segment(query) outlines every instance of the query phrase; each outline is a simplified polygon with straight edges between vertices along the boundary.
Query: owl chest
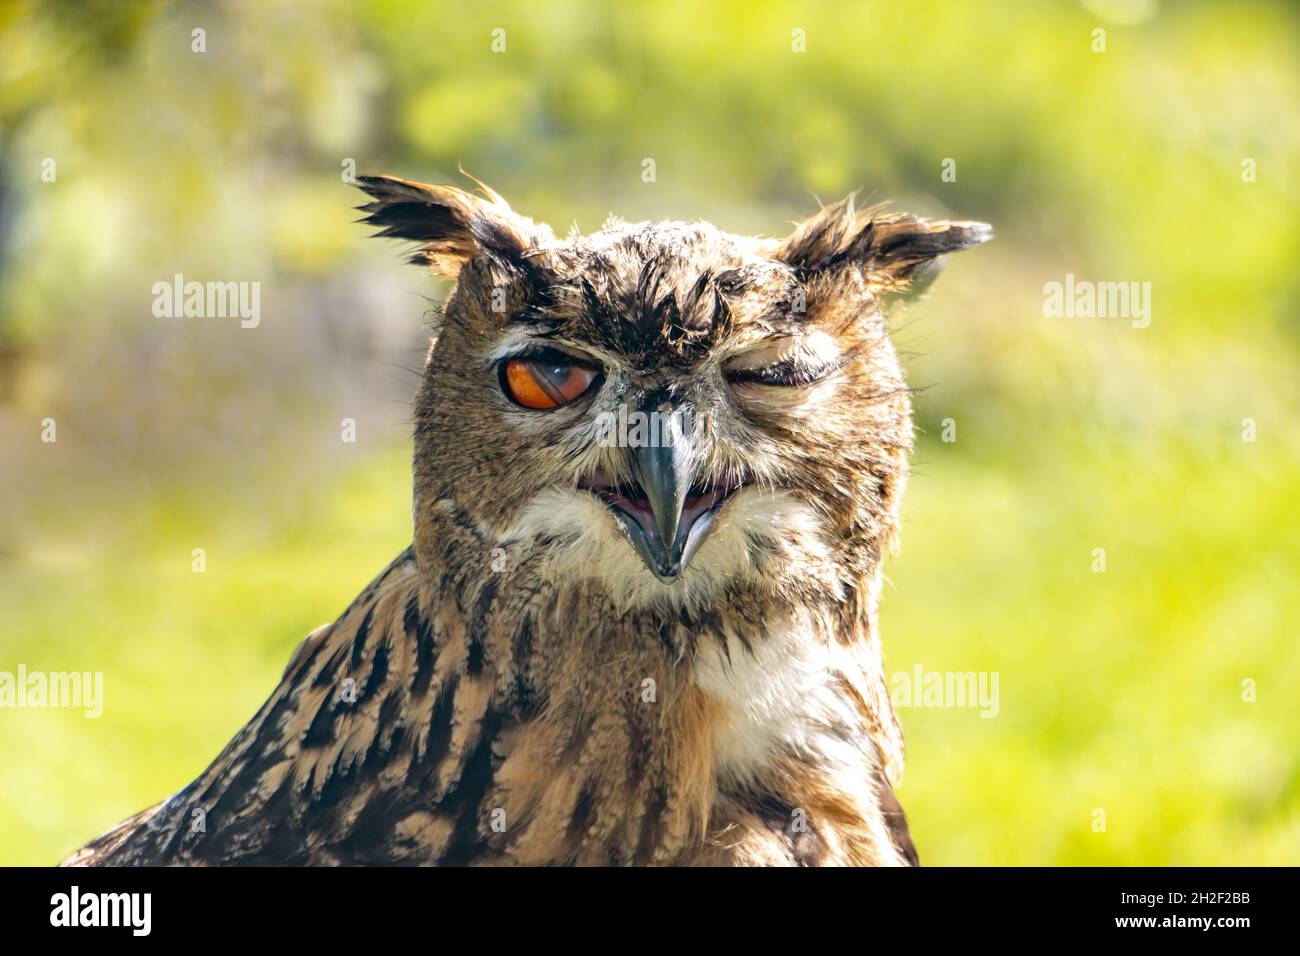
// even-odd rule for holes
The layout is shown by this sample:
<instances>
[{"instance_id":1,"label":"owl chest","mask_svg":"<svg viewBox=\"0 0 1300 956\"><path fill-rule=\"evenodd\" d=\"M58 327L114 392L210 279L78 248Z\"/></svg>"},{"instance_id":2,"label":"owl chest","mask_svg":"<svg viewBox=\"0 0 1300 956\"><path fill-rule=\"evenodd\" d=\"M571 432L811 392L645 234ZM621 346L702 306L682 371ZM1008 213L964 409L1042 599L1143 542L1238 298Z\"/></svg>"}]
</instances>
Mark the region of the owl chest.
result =
<instances>
[{"instance_id":1,"label":"owl chest","mask_svg":"<svg viewBox=\"0 0 1300 956\"><path fill-rule=\"evenodd\" d=\"M688 670L665 678L633 680L633 669L616 679L631 692L622 698L611 688L586 690L584 713L578 700L507 732L499 749L504 758L495 774L497 790L488 798L502 823L500 838L493 841L503 861L534 865L562 862L582 864L724 864L738 862L793 863L819 844L808 800L788 792L789 781L805 769L812 776L842 765L861 776L861 756L843 742L852 718L833 697L834 665L808 632L785 629L768 634L772 642L700 653Z\"/></svg>"},{"instance_id":2,"label":"owl chest","mask_svg":"<svg viewBox=\"0 0 1300 956\"><path fill-rule=\"evenodd\" d=\"M805 760L827 765L842 757L838 742L856 733L862 719L841 693L841 665L830 642L816 629L799 623L786 623L744 640L732 636L725 647L720 644L704 647L695 663L693 681L713 704L716 714L711 731L711 748L716 778L722 786L754 784Z\"/></svg>"}]
</instances>

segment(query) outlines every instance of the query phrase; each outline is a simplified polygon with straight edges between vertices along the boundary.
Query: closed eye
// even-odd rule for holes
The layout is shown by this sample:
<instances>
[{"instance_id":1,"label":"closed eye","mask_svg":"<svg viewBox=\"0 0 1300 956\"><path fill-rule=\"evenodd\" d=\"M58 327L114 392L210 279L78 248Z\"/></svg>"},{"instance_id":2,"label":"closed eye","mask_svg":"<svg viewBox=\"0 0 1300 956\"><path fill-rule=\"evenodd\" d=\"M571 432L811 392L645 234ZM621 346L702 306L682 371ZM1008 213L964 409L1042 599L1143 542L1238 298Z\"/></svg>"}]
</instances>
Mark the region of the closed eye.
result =
<instances>
[{"instance_id":1,"label":"closed eye","mask_svg":"<svg viewBox=\"0 0 1300 956\"><path fill-rule=\"evenodd\" d=\"M734 384L743 383L750 383L778 387L798 387L811 384L827 377L840 368L843 363L836 361L821 361L813 362L790 355L773 364L757 368L744 368L728 370L725 374L727 381Z\"/></svg>"}]
</instances>

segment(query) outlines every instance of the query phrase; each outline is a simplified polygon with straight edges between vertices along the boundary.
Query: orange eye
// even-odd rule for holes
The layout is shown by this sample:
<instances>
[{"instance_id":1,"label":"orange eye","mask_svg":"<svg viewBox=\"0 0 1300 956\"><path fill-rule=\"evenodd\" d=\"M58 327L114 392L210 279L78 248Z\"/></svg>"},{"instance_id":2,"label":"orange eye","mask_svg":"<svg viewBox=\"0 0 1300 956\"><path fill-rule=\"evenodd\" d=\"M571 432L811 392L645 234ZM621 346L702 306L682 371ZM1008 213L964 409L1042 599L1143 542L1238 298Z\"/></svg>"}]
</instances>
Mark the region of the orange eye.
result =
<instances>
[{"instance_id":1,"label":"orange eye","mask_svg":"<svg viewBox=\"0 0 1300 956\"><path fill-rule=\"evenodd\" d=\"M523 407L536 410L550 410L572 402L586 392L598 375L596 370L569 362L565 356L557 355L554 359L547 357L532 359L512 359L503 364L501 376L502 387L508 397Z\"/></svg>"}]
</instances>

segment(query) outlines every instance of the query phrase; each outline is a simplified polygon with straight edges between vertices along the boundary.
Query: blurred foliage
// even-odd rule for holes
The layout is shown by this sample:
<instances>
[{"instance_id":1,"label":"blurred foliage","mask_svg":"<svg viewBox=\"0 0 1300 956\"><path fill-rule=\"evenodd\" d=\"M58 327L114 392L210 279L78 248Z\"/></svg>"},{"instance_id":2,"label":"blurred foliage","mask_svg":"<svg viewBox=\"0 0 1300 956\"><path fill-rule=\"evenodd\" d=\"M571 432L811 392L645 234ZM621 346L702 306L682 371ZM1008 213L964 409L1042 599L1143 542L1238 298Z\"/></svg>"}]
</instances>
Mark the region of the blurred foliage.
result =
<instances>
[{"instance_id":1,"label":"blurred foliage","mask_svg":"<svg viewBox=\"0 0 1300 956\"><path fill-rule=\"evenodd\" d=\"M1002 712L904 709L910 764L902 795L926 863L1300 863L1300 654L1296 646L1300 429L1300 201L1300 16L1293 5L1099 0L1086 3L596 3L248 2L212 3L0 3L0 438L6 453L0 509L0 669L103 669L108 703L100 721L61 711L0 711L0 863L43 863L189 780L255 709L301 634L335 613L409 538L408 405L425 345L420 318L440 289L358 228L344 168L455 182L461 165L536 218L593 231L606 218L707 218L730 230L780 234L815 205L855 189L908 210L989 220L999 240L955 260L930 297L894 322L916 394L921 440L883 613L889 669L998 671ZM153 318L151 286L176 275L263 283L263 325ZM1088 280L1152 282L1153 323L1043 317L1043 285L1069 274ZM338 442L341 417L360 423L356 446ZM43 417L58 420L58 443L38 441ZM190 573L190 550L207 549L209 572ZM1089 570L1096 547L1107 548L1106 574ZM955 444L938 440L945 418L958 423ZM957 160L956 182L940 180L943 159ZM1107 832L1092 831L1093 809L1106 809ZM1240 440L1245 418L1257 422L1257 442ZM1242 702L1244 679L1257 681L1258 701ZM1258 181L1242 182L1244 158L1256 161ZM641 181L643 159L656 161L656 182ZM1106 29L1106 52L1092 52L1095 28Z\"/></svg>"}]
</instances>

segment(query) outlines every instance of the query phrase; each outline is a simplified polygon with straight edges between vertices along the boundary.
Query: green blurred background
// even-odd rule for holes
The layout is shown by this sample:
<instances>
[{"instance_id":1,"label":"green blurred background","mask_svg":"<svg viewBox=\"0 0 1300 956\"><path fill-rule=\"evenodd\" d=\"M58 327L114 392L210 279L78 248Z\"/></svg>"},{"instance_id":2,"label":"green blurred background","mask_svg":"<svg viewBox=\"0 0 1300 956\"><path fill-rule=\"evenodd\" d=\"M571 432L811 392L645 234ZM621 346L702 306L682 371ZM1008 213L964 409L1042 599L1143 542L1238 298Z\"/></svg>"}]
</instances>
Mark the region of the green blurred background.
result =
<instances>
[{"instance_id":1,"label":"green blurred background","mask_svg":"<svg viewBox=\"0 0 1300 956\"><path fill-rule=\"evenodd\" d=\"M0 864L53 863L100 830L175 790L197 774L264 699L300 636L333 616L410 539L409 406L426 342L427 299L446 292L357 224L345 168L455 183L459 164L535 218L594 231L606 217L710 219L731 231L784 235L792 221L855 188L910 211L991 221L998 241L954 259L930 297L894 319L922 429L882 614L888 670L998 672L998 718L963 709L903 709L909 769L900 793L926 864L1294 864L1300 861L1300 468L1300 178L1300 17L1289 3L1028 2L1016 3L249 3L0 3L0 670L103 670L105 714L0 709ZM242 330L234 319L154 319L151 286L173 277L262 282L261 326ZM1152 323L1044 317L1043 286L1070 273L1087 280L1152 282ZM342 418L357 420L357 443L339 441ZM40 441L45 417L57 420L57 443ZM196 547L206 550L207 573L191 572Z\"/></svg>"}]
</instances>

